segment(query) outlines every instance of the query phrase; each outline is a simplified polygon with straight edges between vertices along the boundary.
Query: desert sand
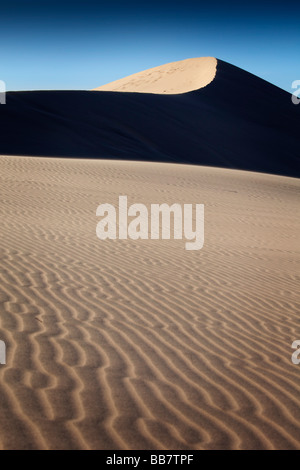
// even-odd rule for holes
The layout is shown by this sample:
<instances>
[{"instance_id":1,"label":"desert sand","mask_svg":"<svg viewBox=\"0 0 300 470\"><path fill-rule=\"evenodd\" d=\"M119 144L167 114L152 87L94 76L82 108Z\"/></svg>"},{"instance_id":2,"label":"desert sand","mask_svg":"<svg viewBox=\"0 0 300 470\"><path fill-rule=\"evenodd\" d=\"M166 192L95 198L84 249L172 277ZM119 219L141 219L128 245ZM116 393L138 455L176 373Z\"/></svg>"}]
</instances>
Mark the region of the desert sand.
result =
<instances>
[{"instance_id":1,"label":"desert sand","mask_svg":"<svg viewBox=\"0 0 300 470\"><path fill-rule=\"evenodd\" d=\"M0 106L0 155L52 156L184 163L254 171L296 177L300 177L300 160L299 156L300 140L300 107L292 103L290 94L248 72L218 59L210 58L198 58L165 65L122 80L122 88L116 85L118 89L127 91L99 91L39 91L7 92L5 106ZM115 89L113 84L109 84L107 89Z\"/></svg>"},{"instance_id":2,"label":"desert sand","mask_svg":"<svg viewBox=\"0 0 300 470\"><path fill-rule=\"evenodd\" d=\"M7 365L0 365L0 449L300 449L300 367L291 363L291 343L299 337L299 198L300 184L299 179L225 169L156 163L0 156L1 229L0 338L7 343ZM117 204L119 194L127 195L130 203L205 203L205 242L202 251L185 251L183 240L99 240L96 236L96 207L103 202Z\"/></svg>"},{"instance_id":3,"label":"desert sand","mask_svg":"<svg viewBox=\"0 0 300 470\"><path fill-rule=\"evenodd\" d=\"M212 57L202 57L200 58L195 58L169 63L134 74L99 87L95 88L94 91L109 91L132 92L146 93L169 94L176 94L185 93L202 88L210 83L216 75L217 59Z\"/></svg>"}]
</instances>

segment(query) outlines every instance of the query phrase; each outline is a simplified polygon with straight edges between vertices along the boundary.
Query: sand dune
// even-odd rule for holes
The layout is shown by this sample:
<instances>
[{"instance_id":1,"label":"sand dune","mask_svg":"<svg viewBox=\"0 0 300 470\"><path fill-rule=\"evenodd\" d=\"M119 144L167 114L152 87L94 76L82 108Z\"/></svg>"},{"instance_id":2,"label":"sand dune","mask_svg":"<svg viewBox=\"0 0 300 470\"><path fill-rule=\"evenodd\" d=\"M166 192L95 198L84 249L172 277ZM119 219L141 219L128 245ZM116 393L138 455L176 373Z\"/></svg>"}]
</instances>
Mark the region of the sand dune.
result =
<instances>
[{"instance_id":1,"label":"sand dune","mask_svg":"<svg viewBox=\"0 0 300 470\"><path fill-rule=\"evenodd\" d=\"M300 448L299 367L291 363L291 342L299 337L299 179L247 172L168 164L1 156L0 161L1 226L0 337L7 345L7 365L0 365L0 449L296 449ZM191 252L184 250L182 240L121 240L100 241L96 236L96 208L102 201L117 204L118 194L127 194L130 202L204 203L206 212L205 244L203 250Z\"/></svg>"},{"instance_id":2,"label":"sand dune","mask_svg":"<svg viewBox=\"0 0 300 470\"><path fill-rule=\"evenodd\" d=\"M164 91L165 72L160 74L157 82L152 82L152 78L142 74L146 81L138 84L129 77L126 90L144 91L144 84L151 93L142 93L107 91L55 91L13 92L7 93L6 106L0 106L0 155L55 156L173 162L232 168L300 177L299 149L300 145L300 106L293 105L290 94L249 73L218 59L215 78L203 88L188 93L174 94L160 94L155 91L156 83L160 91ZM191 77L192 88L198 84L202 86L215 72L215 63L212 57L193 61L184 61L175 67L175 73L170 73L170 87L176 86L177 93L187 90L190 85L186 77ZM200 64L203 69L203 74L194 71Z\"/></svg>"},{"instance_id":3,"label":"sand dune","mask_svg":"<svg viewBox=\"0 0 300 470\"><path fill-rule=\"evenodd\" d=\"M96 91L112 91L150 93L167 94L175 94L184 93L199 89L209 84L214 79L216 72L217 60L212 57L203 57L201 58L188 59L176 62L169 63L134 74L108 84L95 88Z\"/></svg>"}]
</instances>

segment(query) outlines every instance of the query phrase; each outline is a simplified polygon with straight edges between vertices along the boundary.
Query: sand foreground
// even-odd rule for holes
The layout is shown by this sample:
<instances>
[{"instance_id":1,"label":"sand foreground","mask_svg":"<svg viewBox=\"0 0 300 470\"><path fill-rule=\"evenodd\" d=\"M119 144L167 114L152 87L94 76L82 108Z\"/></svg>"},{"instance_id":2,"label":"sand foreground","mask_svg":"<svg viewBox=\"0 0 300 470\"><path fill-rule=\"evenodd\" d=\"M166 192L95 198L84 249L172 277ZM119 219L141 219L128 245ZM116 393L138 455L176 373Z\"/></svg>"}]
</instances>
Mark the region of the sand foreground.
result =
<instances>
[{"instance_id":1,"label":"sand foreground","mask_svg":"<svg viewBox=\"0 0 300 470\"><path fill-rule=\"evenodd\" d=\"M300 299L299 288L299 201L300 181L292 178L232 170L169 164L1 156L0 161L1 226L0 337L7 344L7 364L0 366L0 449L300 449L300 366L291 363L292 341L300 339L299 316ZM118 195L127 195L129 203L203 203L205 207L205 241L202 251L185 251L183 240L99 240L96 236L96 208L101 203L118 204Z\"/></svg>"}]
</instances>

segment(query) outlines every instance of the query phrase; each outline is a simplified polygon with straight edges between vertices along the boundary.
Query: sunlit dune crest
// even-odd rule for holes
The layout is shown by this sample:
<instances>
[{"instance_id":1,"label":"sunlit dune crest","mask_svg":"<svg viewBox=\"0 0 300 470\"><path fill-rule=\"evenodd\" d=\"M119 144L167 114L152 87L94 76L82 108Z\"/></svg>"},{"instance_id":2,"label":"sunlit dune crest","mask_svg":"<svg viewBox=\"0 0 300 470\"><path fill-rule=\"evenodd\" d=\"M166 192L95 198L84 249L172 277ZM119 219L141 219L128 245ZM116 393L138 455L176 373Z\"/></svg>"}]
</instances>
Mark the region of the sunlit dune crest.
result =
<instances>
[{"instance_id":1,"label":"sunlit dune crest","mask_svg":"<svg viewBox=\"0 0 300 470\"><path fill-rule=\"evenodd\" d=\"M209 84L214 78L216 74L217 60L213 57L202 57L183 60L166 64L133 74L94 89L94 91L109 91L132 92L146 93L165 94L180 94L202 88Z\"/></svg>"}]
</instances>

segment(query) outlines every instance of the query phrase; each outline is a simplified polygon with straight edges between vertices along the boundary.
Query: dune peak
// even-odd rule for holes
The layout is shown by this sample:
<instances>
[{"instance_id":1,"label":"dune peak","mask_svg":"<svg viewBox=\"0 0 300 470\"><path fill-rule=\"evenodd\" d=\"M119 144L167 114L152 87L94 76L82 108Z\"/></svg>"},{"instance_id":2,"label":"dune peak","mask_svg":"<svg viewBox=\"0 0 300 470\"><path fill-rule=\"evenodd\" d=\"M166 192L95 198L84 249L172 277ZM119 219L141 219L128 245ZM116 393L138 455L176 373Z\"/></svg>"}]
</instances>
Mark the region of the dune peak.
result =
<instances>
[{"instance_id":1,"label":"dune peak","mask_svg":"<svg viewBox=\"0 0 300 470\"><path fill-rule=\"evenodd\" d=\"M213 57L203 57L199 58L193 58L169 63L142 71L93 89L92 91L107 91L130 92L164 94L182 94L202 88L209 84L215 78L217 63L217 59Z\"/></svg>"}]
</instances>

